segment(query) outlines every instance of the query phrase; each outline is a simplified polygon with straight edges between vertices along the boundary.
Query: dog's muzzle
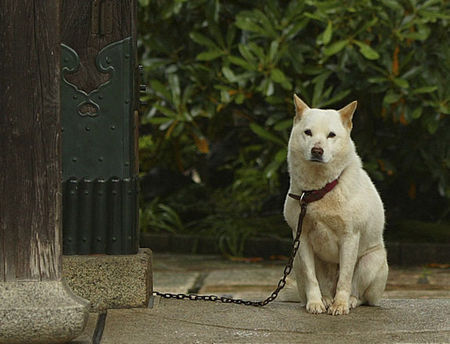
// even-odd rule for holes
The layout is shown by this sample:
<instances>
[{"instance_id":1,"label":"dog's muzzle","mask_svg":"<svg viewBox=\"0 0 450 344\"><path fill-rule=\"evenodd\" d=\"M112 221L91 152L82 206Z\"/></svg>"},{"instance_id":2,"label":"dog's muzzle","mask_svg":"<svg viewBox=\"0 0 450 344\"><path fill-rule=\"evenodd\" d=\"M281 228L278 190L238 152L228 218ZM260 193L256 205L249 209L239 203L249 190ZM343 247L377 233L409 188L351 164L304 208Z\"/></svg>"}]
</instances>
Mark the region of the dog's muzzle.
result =
<instances>
[{"instance_id":1,"label":"dog's muzzle","mask_svg":"<svg viewBox=\"0 0 450 344\"><path fill-rule=\"evenodd\" d=\"M311 156L310 161L321 162L323 162L323 155L324 151L322 148L318 147L313 147L311 150Z\"/></svg>"}]
</instances>

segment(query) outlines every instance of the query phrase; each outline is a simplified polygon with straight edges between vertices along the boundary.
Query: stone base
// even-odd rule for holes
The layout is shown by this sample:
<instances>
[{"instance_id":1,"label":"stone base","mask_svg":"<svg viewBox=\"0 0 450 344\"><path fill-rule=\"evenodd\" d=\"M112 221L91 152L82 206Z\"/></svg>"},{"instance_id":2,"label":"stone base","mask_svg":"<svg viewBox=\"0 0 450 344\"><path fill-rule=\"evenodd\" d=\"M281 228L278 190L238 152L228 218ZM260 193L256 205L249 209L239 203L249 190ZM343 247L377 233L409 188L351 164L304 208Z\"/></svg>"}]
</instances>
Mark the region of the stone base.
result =
<instances>
[{"instance_id":1,"label":"stone base","mask_svg":"<svg viewBox=\"0 0 450 344\"><path fill-rule=\"evenodd\" d=\"M76 337L84 330L89 314L89 303L71 292L64 281L28 281L24 282L0 282L0 343L64 343Z\"/></svg>"},{"instance_id":2,"label":"stone base","mask_svg":"<svg viewBox=\"0 0 450 344\"><path fill-rule=\"evenodd\" d=\"M100 311L111 308L128 308L147 307L152 291L152 255L150 249L140 249L137 255L98 255L76 256L63 256L63 275L73 292L91 302L91 311Z\"/></svg>"}]
</instances>

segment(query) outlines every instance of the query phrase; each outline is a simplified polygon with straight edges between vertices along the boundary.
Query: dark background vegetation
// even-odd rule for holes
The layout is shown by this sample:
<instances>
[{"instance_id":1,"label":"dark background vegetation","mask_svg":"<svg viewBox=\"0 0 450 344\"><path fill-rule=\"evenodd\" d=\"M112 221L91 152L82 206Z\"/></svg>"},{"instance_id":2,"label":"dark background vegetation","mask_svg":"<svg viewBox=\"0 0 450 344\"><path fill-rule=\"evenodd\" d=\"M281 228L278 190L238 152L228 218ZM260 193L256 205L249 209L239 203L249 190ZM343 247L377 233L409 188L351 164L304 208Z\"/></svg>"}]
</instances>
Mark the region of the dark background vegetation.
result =
<instances>
[{"instance_id":1,"label":"dark background vegetation","mask_svg":"<svg viewBox=\"0 0 450 344\"><path fill-rule=\"evenodd\" d=\"M294 112L292 98L294 91L312 107L339 108L356 99L359 105L354 120L353 138L367 170L381 193L387 213L387 240L442 242L449 239L450 187L450 37L449 32L450 2L443 0L330 0L326 1L238 0L139 0L139 55L150 89L145 98L150 104L141 117L140 157L142 182L141 225L143 231L189 233L214 235L224 253L242 254L242 243L250 236L291 236L281 216L283 203L289 182L286 167L286 146Z\"/></svg>"}]
</instances>

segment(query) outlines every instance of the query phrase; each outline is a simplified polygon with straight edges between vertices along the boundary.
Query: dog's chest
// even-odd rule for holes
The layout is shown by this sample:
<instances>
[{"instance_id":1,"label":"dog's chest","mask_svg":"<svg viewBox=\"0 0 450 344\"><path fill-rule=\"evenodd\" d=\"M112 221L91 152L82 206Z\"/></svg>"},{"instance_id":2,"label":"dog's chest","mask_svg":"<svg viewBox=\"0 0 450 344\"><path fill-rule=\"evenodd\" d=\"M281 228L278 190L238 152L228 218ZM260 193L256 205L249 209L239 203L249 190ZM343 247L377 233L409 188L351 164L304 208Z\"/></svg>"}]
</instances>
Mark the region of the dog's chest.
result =
<instances>
[{"instance_id":1,"label":"dog's chest","mask_svg":"<svg viewBox=\"0 0 450 344\"><path fill-rule=\"evenodd\" d=\"M318 220L314 221L311 221L307 235L314 252L318 257L324 261L332 263L339 263L339 240L340 228L338 221L332 226L325 222Z\"/></svg>"}]
</instances>

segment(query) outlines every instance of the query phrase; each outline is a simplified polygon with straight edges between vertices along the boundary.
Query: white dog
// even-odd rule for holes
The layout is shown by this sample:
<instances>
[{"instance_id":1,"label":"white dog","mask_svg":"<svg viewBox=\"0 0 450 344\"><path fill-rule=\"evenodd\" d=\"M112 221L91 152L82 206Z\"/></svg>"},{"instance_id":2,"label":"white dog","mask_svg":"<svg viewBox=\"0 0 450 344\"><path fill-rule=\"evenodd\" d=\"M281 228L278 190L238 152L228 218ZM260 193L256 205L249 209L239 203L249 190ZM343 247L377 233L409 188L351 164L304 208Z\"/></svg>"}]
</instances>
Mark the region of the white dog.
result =
<instances>
[{"instance_id":1,"label":"white dog","mask_svg":"<svg viewBox=\"0 0 450 344\"><path fill-rule=\"evenodd\" d=\"M352 119L357 103L353 102L338 111L310 108L294 94L296 113L288 147L288 165L290 177L290 193L301 196L304 191L319 190L323 198L308 204L300 240L300 247L295 259L294 268L300 299L310 313L348 314L350 309L362 304L377 305L385 288L388 272L387 258L383 240L384 218L384 208L378 193L363 167L350 136L352 125ZM287 195L284 207L284 215L295 236L300 209L299 201Z\"/></svg>"}]
</instances>

